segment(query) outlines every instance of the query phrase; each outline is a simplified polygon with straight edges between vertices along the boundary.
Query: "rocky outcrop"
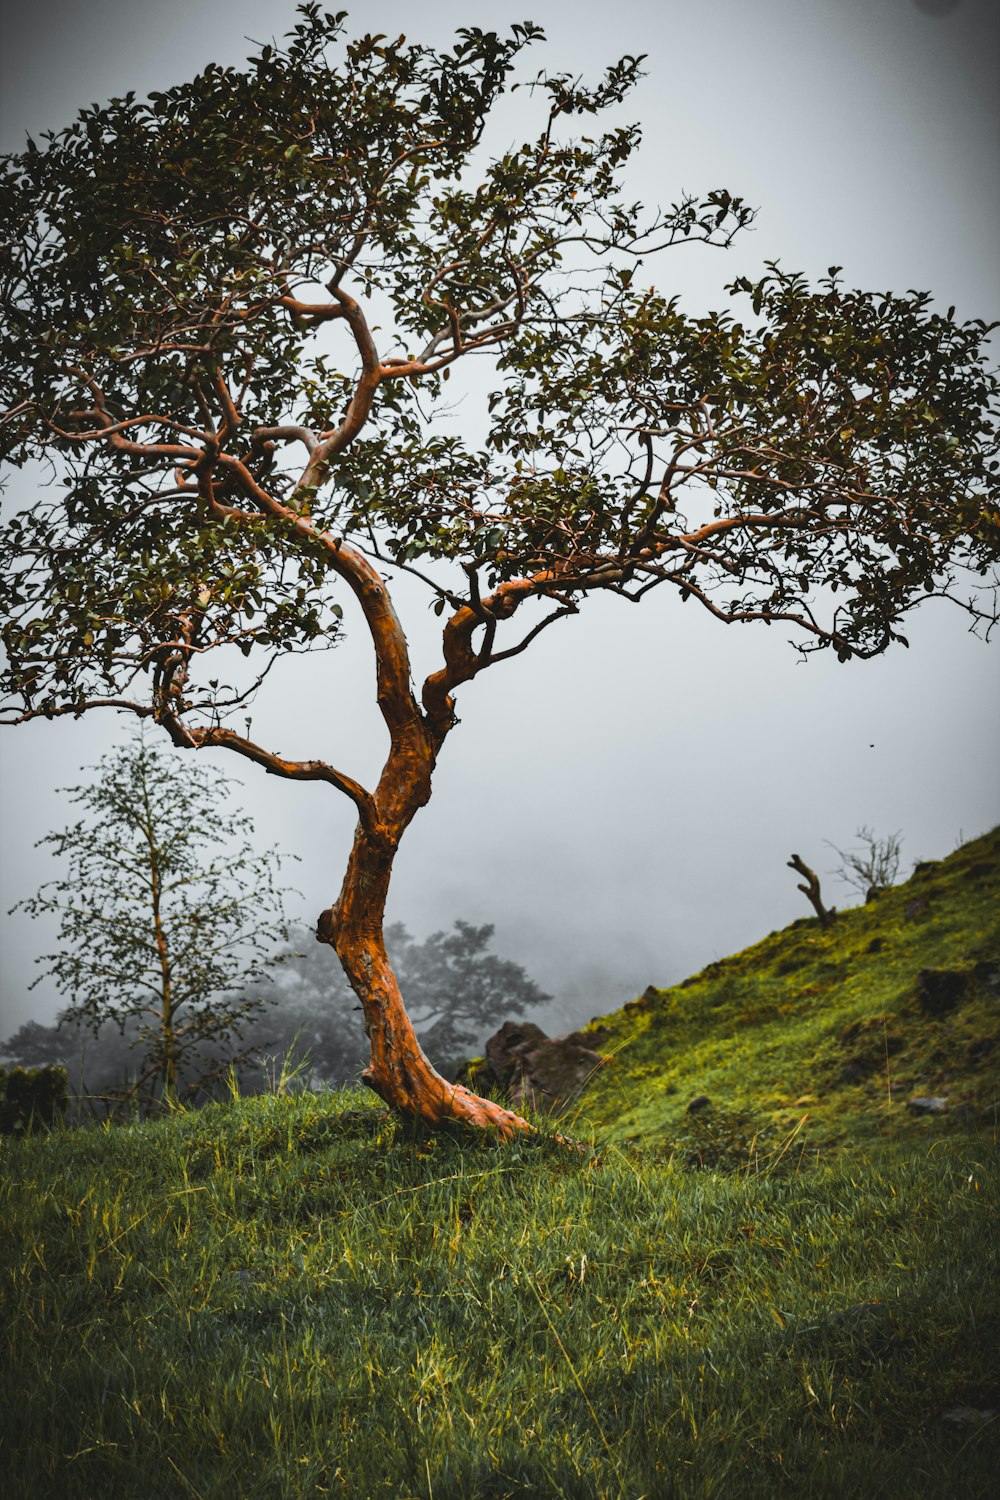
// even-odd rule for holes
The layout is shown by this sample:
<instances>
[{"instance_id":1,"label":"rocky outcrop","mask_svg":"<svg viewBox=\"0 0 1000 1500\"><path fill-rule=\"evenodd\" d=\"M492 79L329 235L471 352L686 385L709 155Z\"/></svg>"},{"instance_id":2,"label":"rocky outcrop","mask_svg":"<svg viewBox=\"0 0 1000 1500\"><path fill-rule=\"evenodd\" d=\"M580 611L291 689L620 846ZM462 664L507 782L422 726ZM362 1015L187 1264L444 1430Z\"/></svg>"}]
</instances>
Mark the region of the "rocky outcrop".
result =
<instances>
[{"instance_id":1,"label":"rocky outcrop","mask_svg":"<svg viewBox=\"0 0 1000 1500\"><path fill-rule=\"evenodd\" d=\"M475 1087L505 1094L514 1108L527 1105L538 1110L557 1113L575 1101L591 1076L605 1060L601 1053L593 1049L593 1044L601 1040L601 1033L572 1033L559 1037L548 1037L538 1025L528 1022L507 1021L487 1042L485 1063L476 1070Z\"/></svg>"}]
</instances>

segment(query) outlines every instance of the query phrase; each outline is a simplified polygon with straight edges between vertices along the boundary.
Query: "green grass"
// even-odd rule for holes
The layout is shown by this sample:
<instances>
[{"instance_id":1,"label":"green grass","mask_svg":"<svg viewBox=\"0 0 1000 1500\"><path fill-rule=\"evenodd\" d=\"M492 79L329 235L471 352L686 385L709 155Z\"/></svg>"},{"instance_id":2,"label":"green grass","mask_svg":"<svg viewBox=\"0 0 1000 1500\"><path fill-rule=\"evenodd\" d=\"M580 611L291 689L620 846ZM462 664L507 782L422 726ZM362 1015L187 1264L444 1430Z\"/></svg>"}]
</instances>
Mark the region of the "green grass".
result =
<instances>
[{"instance_id":1,"label":"green grass","mask_svg":"<svg viewBox=\"0 0 1000 1500\"><path fill-rule=\"evenodd\" d=\"M253 1099L162 1122L31 1138L5 1146L2 1216L7 1367L0 1383L8 1496L136 1496L532 1497L988 1495L1000 1454L997 1423L950 1424L942 1414L954 1408L995 1409L1000 1396L996 1153L990 1140L949 1140L872 1159L855 1153L782 1175L693 1173L635 1148L606 1147L598 1161L542 1138L512 1146L410 1135L350 1094Z\"/></svg>"},{"instance_id":2,"label":"green grass","mask_svg":"<svg viewBox=\"0 0 1000 1500\"><path fill-rule=\"evenodd\" d=\"M934 863L868 905L843 912L826 932L815 918L806 918L668 990L652 991L620 1012L590 1023L610 1060L589 1086L580 1104L579 1118L604 1137L687 1146L693 1133L686 1106L699 1094L710 1097L718 1132L772 1153L797 1126L795 1151L849 1143L872 1148L887 1140L936 1138L944 1129L992 1126L1000 1100L1000 994L1000 828ZM953 1011L937 1017L925 1014L917 997L917 973L928 968L966 974L967 992ZM907 1108L914 1095L946 1096L947 1113L928 1119ZM712 1136L708 1116L694 1133Z\"/></svg>"},{"instance_id":3,"label":"green grass","mask_svg":"<svg viewBox=\"0 0 1000 1500\"><path fill-rule=\"evenodd\" d=\"M972 1500L994 1494L1000 1454L1000 1177L993 1114L997 1001L975 967L995 955L997 838L981 840L823 934L809 920L605 1022L614 1057L583 1100L574 1130L594 1144L569 1150L547 1132L514 1144L409 1132L357 1093L258 1097L138 1125L40 1134L0 1143L0 1266L4 1363L0 1388L0 1463L4 1496L216 1500L298 1496L656 1500L790 1496ZM945 1017L927 1017L914 1002L915 973L928 965L972 975L962 1003ZM900 1102L914 1089L948 1094L950 1113L918 1120ZM706 1114L685 1114L694 1092L714 1098ZM919 888L929 904L905 916Z\"/></svg>"}]
</instances>

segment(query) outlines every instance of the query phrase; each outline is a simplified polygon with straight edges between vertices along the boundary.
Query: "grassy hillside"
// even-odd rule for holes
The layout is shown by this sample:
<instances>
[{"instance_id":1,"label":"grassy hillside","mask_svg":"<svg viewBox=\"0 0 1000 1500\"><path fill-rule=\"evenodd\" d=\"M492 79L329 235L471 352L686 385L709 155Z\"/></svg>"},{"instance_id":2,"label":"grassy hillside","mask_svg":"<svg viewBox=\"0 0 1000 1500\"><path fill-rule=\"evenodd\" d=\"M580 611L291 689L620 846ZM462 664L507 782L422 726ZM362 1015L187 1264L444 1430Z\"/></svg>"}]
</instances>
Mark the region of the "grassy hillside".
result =
<instances>
[{"instance_id":1,"label":"grassy hillside","mask_svg":"<svg viewBox=\"0 0 1000 1500\"><path fill-rule=\"evenodd\" d=\"M603 1136L652 1144L731 1145L730 1157L779 1152L795 1129L794 1149L936 1136L953 1127L992 1128L1000 1102L1000 828L940 861L921 865L911 879L861 908L842 912L827 931L807 917L668 990L652 990L622 1011L590 1023L594 1046L612 1059L588 1086L579 1115ZM908 1104L915 1095L945 1099L944 1112L919 1116ZM712 1104L691 1117L687 1107L699 1095Z\"/></svg>"},{"instance_id":2,"label":"grassy hillside","mask_svg":"<svg viewBox=\"0 0 1000 1500\"><path fill-rule=\"evenodd\" d=\"M406 1130L359 1093L260 1097L134 1126L71 1130L0 1142L1 1468L4 1497L243 1500L338 1496L354 1500L671 1500L857 1496L979 1500L993 1494L1000 1455L1000 1186L990 1084L997 839L981 840L823 934L809 920L604 1023L616 1059L596 1079L585 1108L600 1129L596 1149L567 1149L547 1130L513 1145ZM968 975L953 1010L928 1016L916 1001L916 972L929 967ZM900 1102L917 1088L947 1095L949 1112L919 1120ZM692 1117L686 1105L697 1091L715 1102Z\"/></svg>"},{"instance_id":3,"label":"grassy hillside","mask_svg":"<svg viewBox=\"0 0 1000 1500\"><path fill-rule=\"evenodd\" d=\"M113 1497L419 1497L425 1500L561 1497L830 1496L984 1497L993 1492L998 1444L1000 1317L996 1304L998 1187L996 1154L985 1138L874 1160L855 1155L793 1172L732 1176L690 1171L633 1148L606 1147L599 1161L543 1138L511 1146L409 1135L352 1095L255 1099L157 1123L32 1138L4 1146L2 1265L6 1355L0 1394L6 1496Z\"/></svg>"}]
</instances>

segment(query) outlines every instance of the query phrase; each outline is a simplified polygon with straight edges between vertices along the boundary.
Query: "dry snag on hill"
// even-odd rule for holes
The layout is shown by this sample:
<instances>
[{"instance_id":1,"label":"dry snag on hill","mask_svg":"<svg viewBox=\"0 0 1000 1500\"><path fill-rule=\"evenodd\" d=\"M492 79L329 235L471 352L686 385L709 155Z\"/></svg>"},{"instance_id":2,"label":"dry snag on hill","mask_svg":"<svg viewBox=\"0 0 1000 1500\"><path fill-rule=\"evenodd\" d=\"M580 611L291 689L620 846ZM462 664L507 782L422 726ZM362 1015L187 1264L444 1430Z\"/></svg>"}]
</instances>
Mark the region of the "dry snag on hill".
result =
<instances>
[{"instance_id":1,"label":"dry snag on hill","mask_svg":"<svg viewBox=\"0 0 1000 1500\"><path fill-rule=\"evenodd\" d=\"M987 628L997 613L989 576L998 554L995 379L983 364L987 326L937 314L924 294L872 295L845 288L834 267L817 288L779 267L729 288L741 315L692 316L643 282L646 261L683 242L725 247L753 216L743 200L720 189L651 214L622 195L621 177L639 134L600 120L628 94L642 60L625 56L592 89L552 72L533 78L534 138L489 160L482 132L538 28L516 25L507 37L465 28L449 52L371 36L346 44L343 20L308 4L282 47L260 49L243 72L211 66L192 82L140 101L129 93L5 161L2 213L2 455L11 463L50 459L60 485L8 519L3 539L6 721L115 709L158 723L181 752L223 748L281 777L319 782L354 801L358 827L339 897L318 923L361 1000L372 1051L366 1082L394 1107L429 1121L453 1119L511 1134L525 1126L515 1114L441 1079L423 1057L386 956L381 927L395 850L430 787L462 684L519 654L598 590L634 603L655 587L671 588L725 622L787 623L805 651L831 647L843 659L882 653L919 599L947 595ZM377 701L391 744L378 784L367 788L323 759L292 760L233 726L277 656L335 644L345 607L360 615L375 647ZM401 571L425 582L443 626L441 663L417 692L389 583ZM449 426L444 382L476 353L495 371L480 447ZM336 694L332 670L316 689Z\"/></svg>"},{"instance_id":2,"label":"dry snag on hill","mask_svg":"<svg viewBox=\"0 0 1000 1500\"><path fill-rule=\"evenodd\" d=\"M827 928L832 925L837 913L835 908L827 908L822 901L819 877L802 859L800 855L794 853L786 864L804 878L797 888L802 891L813 907L822 927Z\"/></svg>"}]
</instances>

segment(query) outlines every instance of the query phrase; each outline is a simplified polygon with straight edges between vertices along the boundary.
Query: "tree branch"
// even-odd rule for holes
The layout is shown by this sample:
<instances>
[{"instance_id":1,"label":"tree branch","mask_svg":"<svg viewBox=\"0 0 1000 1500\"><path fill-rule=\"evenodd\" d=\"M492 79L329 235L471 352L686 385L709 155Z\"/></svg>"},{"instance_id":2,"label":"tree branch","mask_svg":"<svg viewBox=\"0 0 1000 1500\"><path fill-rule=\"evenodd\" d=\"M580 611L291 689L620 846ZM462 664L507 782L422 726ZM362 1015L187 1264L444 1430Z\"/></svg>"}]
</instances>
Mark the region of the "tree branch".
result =
<instances>
[{"instance_id":1,"label":"tree branch","mask_svg":"<svg viewBox=\"0 0 1000 1500\"><path fill-rule=\"evenodd\" d=\"M78 718L84 713L96 708L111 708L128 711L145 718L153 717L155 712L153 706L140 704L123 698L100 698L91 699L81 703L69 703L61 705L53 705L37 709L30 709L11 715L0 717L0 723L12 725L38 719L49 719L69 715Z\"/></svg>"},{"instance_id":2,"label":"tree branch","mask_svg":"<svg viewBox=\"0 0 1000 1500\"><path fill-rule=\"evenodd\" d=\"M184 744L192 744L197 748L215 747L228 749L261 766L270 774L293 780L326 782L344 793L355 803L363 826L372 835L378 834L378 819L374 800L369 792L358 782L324 762L316 760L298 761L289 760L223 727L217 726L208 728L184 730Z\"/></svg>"},{"instance_id":3,"label":"tree branch","mask_svg":"<svg viewBox=\"0 0 1000 1500\"><path fill-rule=\"evenodd\" d=\"M579 613L578 607L575 603L570 602L552 612L532 628L519 644L499 652L488 655L483 665L491 665L515 657L525 650L540 633L558 620L572 614Z\"/></svg>"}]
</instances>

